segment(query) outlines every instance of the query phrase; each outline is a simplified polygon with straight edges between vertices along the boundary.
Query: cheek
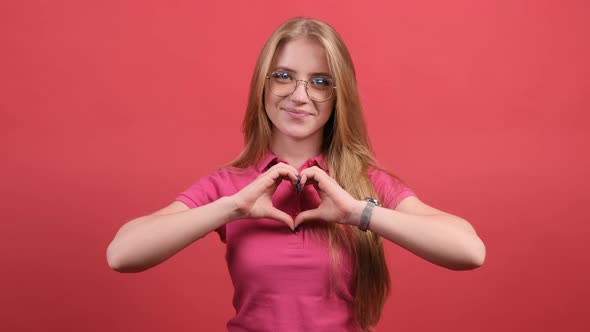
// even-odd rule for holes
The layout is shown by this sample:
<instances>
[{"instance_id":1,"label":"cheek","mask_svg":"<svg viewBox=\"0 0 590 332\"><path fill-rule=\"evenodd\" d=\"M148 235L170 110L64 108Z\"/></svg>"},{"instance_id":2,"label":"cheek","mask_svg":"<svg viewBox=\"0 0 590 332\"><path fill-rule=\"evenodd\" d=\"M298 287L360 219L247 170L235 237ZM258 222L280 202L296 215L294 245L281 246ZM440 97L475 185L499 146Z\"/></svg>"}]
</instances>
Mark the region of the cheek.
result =
<instances>
[{"instance_id":1,"label":"cheek","mask_svg":"<svg viewBox=\"0 0 590 332\"><path fill-rule=\"evenodd\" d=\"M266 114L266 119L268 122L270 127L274 127L274 122L276 121L277 113L276 108L277 110L276 102L277 104L276 96L273 95L269 93L265 92L264 97L263 105L265 114Z\"/></svg>"},{"instance_id":2,"label":"cheek","mask_svg":"<svg viewBox=\"0 0 590 332\"><path fill-rule=\"evenodd\" d=\"M325 119L329 119L331 115L334 111L334 103L332 102L329 103L321 104L320 109L319 109L322 115Z\"/></svg>"},{"instance_id":3,"label":"cheek","mask_svg":"<svg viewBox=\"0 0 590 332\"><path fill-rule=\"evenodd\" d=\"M264 104L265 110L267 113L275 108L276 108L277 98L277 97L267 91L265 91L264 96Z\"/></svg>"},{"instance_id":4,"label":"cheek","mask_svg":"<svg viewBox=\"0 0 590 332\"><path fill-rule=\"evenodd\" d=\"M267 92L265 92L264 95L263 106L266 114L268 115L271 105L271 98Z\"/></svg>"}]
</instances>

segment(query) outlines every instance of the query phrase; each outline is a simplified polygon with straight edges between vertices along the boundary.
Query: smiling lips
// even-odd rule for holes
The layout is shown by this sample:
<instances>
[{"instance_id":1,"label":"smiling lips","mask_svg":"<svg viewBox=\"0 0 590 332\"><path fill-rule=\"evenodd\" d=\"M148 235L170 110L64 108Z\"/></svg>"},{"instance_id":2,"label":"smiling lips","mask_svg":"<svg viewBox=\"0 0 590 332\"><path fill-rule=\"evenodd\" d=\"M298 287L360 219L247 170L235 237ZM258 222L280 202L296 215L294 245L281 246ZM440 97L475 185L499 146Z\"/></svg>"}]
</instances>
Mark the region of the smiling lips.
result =
<instances>
[{"instance_id":1,"label":"smiling lips","mask_svg":"<svg viewBox=\"0 0 590 332\"><path fill-rule=\"evenodd\" d=\"M294 109L283 109L292 116L297 117L304 117L312 114L310 113L302 110Z\"/></svg>"}]
</instances>

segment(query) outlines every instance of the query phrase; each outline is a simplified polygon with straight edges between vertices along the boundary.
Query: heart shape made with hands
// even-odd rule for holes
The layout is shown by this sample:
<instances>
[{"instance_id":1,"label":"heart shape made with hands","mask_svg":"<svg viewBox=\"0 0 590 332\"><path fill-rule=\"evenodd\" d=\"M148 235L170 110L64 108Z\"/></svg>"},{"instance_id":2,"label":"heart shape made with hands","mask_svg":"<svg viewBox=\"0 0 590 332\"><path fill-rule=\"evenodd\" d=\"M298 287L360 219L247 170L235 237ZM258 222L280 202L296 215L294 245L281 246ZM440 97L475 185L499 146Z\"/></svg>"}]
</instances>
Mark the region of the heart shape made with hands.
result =
<instances>
[{"instance_id":1,"label":"heart shape made with hands","mask_svg":"<svg viewBox=\"0 0 590 332\"><path fill-rule=\"evenodd\" d=\"M284 222L293 230L304 222L312 220L321 220L325 222L347 223L352 211L351 209L358 201L351 196L331 177L319 167L310 167L299 173L291 166L279 163L260 176L248 187L252 187L251 194L257 196L248 214L251 218L265 217L275 219ZM320 202L316 208L302 211L293 219L291 215L275 207L272 203L272 196L280 183L285 180L290 181L298 193L302 192L304 187L312 185L319 196Z\"/></svg>"}]
</instances>

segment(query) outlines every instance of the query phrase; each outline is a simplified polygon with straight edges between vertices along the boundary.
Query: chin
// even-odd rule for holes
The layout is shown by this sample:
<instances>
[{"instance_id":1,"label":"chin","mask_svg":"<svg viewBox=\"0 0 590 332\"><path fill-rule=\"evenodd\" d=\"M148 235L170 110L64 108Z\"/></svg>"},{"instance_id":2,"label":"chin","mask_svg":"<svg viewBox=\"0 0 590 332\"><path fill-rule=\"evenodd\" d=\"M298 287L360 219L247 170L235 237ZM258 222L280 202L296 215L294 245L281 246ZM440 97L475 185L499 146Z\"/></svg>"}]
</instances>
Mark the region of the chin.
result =
<instances>
[{"instance_id":1,"label":"chin","mask_svg":"<svg viewBox=\"0 0 590 332\"><path fill-rule=\"evenodd\" d=\"M275 128L276 132L277 131L278 135L289 138L293 140L299 141L304 140L308 138L312 137L317 133L307 130L299 130L295 129L287 130L278 130Z\"/></svg>"}]
</instances>

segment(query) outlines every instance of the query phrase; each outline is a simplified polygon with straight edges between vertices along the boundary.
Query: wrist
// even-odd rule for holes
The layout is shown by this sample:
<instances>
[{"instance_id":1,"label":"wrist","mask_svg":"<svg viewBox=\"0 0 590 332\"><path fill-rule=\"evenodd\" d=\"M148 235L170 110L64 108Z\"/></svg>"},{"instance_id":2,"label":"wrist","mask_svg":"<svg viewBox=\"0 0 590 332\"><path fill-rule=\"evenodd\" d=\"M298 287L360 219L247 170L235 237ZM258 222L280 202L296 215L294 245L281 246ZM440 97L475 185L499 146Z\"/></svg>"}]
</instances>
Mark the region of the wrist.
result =
<instances>
[{"instance_id":1,"label":"wrist","mask_svg":"<svg viewBox=\"0 0 590 332\"><path fill-rule=\"evenodd\" d=\"M227 218L229 222L243 217L243 209L234 196L226 196L219 198L217 202L223 206L225 211L228 211Z\"/></svg>"},{"instance_id":2,"label":"wrist","mask_svg":"<svg viewBox=\"0 0 590 332\"><path fill-rule=\"evenodd\" d=\"M360 219L359 226L358 224L359 229L366 232L368 230L374 208L381 205L381 204L377 199L371 198L366 198L365 200L366 204L361 214Z\"/></svg>"},{"instance_id":3,"label":"wrist","mask_svg":"<svg viewBox=\"0 0 590 332\"><path fill-rule=\"evenodd\" d=\"M358 227L360 225L361 217L363 211L365 207L367 202L363 200L354 200L354 204L352 204L352 207L349 215L347 219L346 220L346 224L356 226Z\"/></svg>"}]
</instances>

